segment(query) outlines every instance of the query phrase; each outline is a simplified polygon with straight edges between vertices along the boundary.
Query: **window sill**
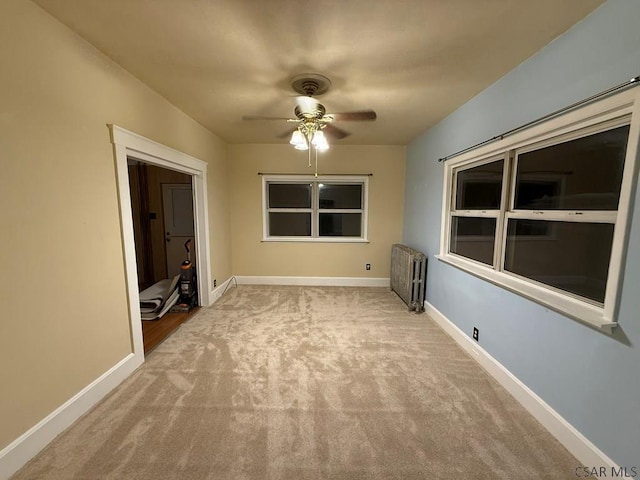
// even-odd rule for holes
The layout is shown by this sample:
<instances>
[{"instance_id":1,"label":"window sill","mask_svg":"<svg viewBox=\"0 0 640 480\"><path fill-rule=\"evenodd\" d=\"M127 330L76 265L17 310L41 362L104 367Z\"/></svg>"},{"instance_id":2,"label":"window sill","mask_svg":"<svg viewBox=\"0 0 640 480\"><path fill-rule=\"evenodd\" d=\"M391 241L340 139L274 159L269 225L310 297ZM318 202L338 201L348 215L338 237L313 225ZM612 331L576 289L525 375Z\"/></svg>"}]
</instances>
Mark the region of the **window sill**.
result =
<instances>
[{"instance_id":1,"label":"window sill","mask_svg":"<svg viewBox=\"0 0 640 480\"><path fill-rule=\"evenodd\" d=\"M603 308L544 287L531 283L509 274L501 272L497 272L491 268L474 262L468 261L453 255L435 255L438 260L485 280L576 320L600 331L611 334L618 324L605 316Z\"/></svg>"},{"instance_id":2,"label":"window sill","mask_svg":"<svg viewBox=\"0 0 640 480\"><path fill-rule=\"evenodd\" d=\"M261 240L263 242L288 242L311 243L371 243L366 239L361 238L345 237L268 237Z\"/></svg>"}]
</instances>

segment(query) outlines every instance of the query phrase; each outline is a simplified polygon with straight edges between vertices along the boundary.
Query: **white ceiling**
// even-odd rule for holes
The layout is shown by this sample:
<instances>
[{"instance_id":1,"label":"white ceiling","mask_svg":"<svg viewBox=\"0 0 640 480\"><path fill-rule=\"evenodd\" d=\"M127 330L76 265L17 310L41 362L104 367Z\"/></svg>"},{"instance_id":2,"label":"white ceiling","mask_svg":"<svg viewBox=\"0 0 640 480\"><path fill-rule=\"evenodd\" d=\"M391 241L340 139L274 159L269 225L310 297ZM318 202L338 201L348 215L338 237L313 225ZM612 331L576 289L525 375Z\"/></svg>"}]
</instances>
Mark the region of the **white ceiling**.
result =
<instances>
[{"instance_id":1,"label":"white ceiling","mask_svg":"<svg viewBox=\"0 0 640 480\"><path fill-rule=\"evenodd\" d=\"M372 109L379 115L376 122L340 122L335 125L353 133L338 143L353 144L406 144L574 25L601 4L603 0L177 0L34 0L35 2L192 117L229 143L284 143L288 140L275 137L289 129L288 123L276 121L242 121L242 115L293 116L295 101L289 80L299 73L318 72L333 80L330 91L318 98L330 112Z\"/></svg>"}]
</instances>

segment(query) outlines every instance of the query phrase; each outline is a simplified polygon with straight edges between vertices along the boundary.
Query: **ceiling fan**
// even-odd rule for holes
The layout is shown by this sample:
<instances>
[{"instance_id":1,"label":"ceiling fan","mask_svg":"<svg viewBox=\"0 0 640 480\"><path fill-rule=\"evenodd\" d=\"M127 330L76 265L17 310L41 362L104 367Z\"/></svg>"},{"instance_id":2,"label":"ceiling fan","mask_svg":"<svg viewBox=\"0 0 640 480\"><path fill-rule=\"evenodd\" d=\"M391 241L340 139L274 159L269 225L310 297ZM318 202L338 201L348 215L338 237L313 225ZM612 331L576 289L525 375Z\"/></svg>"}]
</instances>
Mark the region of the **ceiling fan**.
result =
<instances>
[{"instance_id":1,"label":"ceiling fan","mask_svg":"<svg viewBox=\"0 0 640 480\"><path fill-rule=\"evenodd\" d=\"M279 120L297 124L296 127L277 137L282 138L291 137L290 143L297 149L302 150L314 149L322 151L330 148L326 139L337 140L347 137L350 133L335 126L333 122L352 121L375 121L377 116L374 110L366 110L336 113L327 113L325 107L313 97L326 93L332 82L325 76L320 74L306 73L294 77L291 81L291 88L300 95L296 99L297 104L294 109L295 118L261 116L251 115L243 116L243 120Z\"/></svg>"}]
</instances>

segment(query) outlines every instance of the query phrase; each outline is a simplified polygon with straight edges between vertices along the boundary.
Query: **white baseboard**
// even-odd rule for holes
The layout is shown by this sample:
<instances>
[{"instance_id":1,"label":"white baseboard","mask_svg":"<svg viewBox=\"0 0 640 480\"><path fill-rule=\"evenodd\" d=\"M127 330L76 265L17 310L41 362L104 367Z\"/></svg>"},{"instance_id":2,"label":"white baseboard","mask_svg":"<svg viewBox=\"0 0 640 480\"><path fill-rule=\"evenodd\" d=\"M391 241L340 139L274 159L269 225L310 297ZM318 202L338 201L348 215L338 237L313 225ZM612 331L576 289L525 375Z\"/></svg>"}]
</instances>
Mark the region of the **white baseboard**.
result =
<instances>
[{"instance_id":1,"label":"white baseboard","mask_svg":"<svg viewBox=\"0 0 640 480\"><path fill-rule=\"evenodd\" d=\"M229 283L235 278L231 277L225 281L212 290L211 291L209 297L209 302L210 300L209 306L213 305L225 292Z\"/></svg>"},{"instance_id":2,"label":"white baseboard","mask_svg":"<svg viewBox=\"0 0 640 480\"><path fill-rule=\"evenodd\" d=\"M0 451L0 479L5 480L15 473L56 437L75 422L80 417L101 400L114 388L124 380L143 363L144 359L143 355L137 356L131 353L94 381L10 444Z\"/></svg>"},{"instance_id":3,"label":"white baseboard","mask_svg":"<svg viewBox=\"0 0 640 480\"><path fill-rule=\"evenodd\" d=\"M364 287L390 287L390 278L345 277L321 277L275 276L236 276L237 284L266 285L288 285L311 286L341 286Z\"/></svg>"},{"instance_id":4,"label":"white baseboard","mask_svg":"<svg viewBox=\"0 0 640 480\"><path fill-rule=\"evenodd\" d=\"M430 303L425 300L425 312L499 383L573 455L585 466L605 466L609 472L611 468L620 468L606 455L534 392L454 324Z\"/></svg>"}]
</instances>

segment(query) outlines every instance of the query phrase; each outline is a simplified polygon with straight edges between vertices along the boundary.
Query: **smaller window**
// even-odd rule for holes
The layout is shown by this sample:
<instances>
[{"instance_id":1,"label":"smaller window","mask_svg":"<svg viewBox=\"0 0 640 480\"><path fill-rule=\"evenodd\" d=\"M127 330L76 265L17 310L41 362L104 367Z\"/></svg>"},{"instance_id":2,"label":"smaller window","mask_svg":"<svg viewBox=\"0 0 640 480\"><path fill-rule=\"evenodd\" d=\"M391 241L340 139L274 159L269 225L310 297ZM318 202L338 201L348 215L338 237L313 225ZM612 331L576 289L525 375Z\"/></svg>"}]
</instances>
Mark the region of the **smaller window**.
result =
<instances>
[{"instance_id":1,"label":"smaller window","mask_svg":"<svg viewBox=\"0 0 640 480\"><path fill-rule=\"evenodd\" d=\"M629 130L629 124L620 127L519 154L517 160L517 165L514 208L529 210L603 210L617 211Z\"/></svg>"},{"instance_id":2,"label":"smaller window","mask_svg":"<svg viewBox=\"0 0 640 480\"><path fill-rule=\"evenodd\" d=\"M459 217L452 217L451 252L465 257L491 266L493 263L496 226L496 218Z\"/></svg>"},{"instance_id":3,"label":"smaller window","mask_svg":"<svg viewBox=\"0 0 640 480\"><path fill-rule=\"evenodd\" d=\"M320 210L319 219L319 235L323 237L338 237L342 236L349 237L360 237L362 234L362 215L359 213L323 213Z\"/></svg>"},{"instance_id":4,"label":"smaller window","mask_svg":"<svg viewBox=\"0 0 640 480\"><path fill-rule=\"evenodd\" d=\"M535 281L590 300L604 305L606 286L613 240L614 224L594 223L557 222L523 219L509 219L507 233L505 270ZM522 224L527 225L535 231L544 231L554 227L554 235L552 239L531 244L526 241L528 236L519 233Z\"/></svg>"},{"instance_id":5,"label":"smaller window","mask_svg":"<svg viewBox=\"0 0 640 480\"><path fill-rule=\"evenodd\" d=\"M271 183L268 185L269 199L269 208L311 208L311 202L312 184Z\"/></svg>"},{"instance_id":6,"label":"smaller window","mask_svg":"<svg viewBox=\"0 0 640 480\"><path fill-rule=\"evenodd\" d=\"M268 236L295 237L301 237L312 236L312 199L313 185L309 183L278 183L274 182L266 184L268 204Z\"/></svg>"},{"instance_id":7,"label":"smaller window","mask_svg":"<svg viewBox=\"0 0 640 480\"><path fill-rule=\"evenodd\" d=\"M451 221L451 226L449 252L486 265L493 267L497 232L496 228L503 197L504 157L490 159L477 166L465 167L456 170L454 179L455 189Z\"/></svg>"},{"instance_id":8,"label":"smaller window","mask_svg":"<svg viewBox=\"0 0 640 480\"><path fill-rule=\"evenodd\" d=\"M367 214L366 207L368 177L304 177L288 178L265 176L263 179L265 195L264 230L264 240L306 241L366 241L366 222Z\"/></svg>"},{"instance_id":9,"label":"smaller window","mask_svg":"<svg viewBox=\"0 0 640 480\"><path fill-rule=\"evenodd\" d=\"M269 212L269 236L296 236L311 236L311 213L281 212L273 212Z\"/></svg>"},{"instance_id":10,"label":"smaller window","mask_svg":"<svg viewBox=\"0 0 640 480\"><path fill-rule=\"evenodd\" d=\"M502 184L504 161L498 160L479 166L459 171L456 175L457 180L456 197L456 201L455 205L457 210L474 210L499 209L501 204Z\"/></svg>"},{"instance_id":11,"label":"smaller window","mask_svg":"<svg viewBox=\"0 0 640 480\"><path fill-rule=\"evenodd\" d=\"M318 183L319 201L319 236L324 237L362 237L362 216L363 184L342 184Z\"/></svg>"},{"instance_id":12,"label":"smaller window","mask_svg":"<svg viewBox=\"0 0 640 480\"><path fill-rule=\"evenodd\" d=\"M361 209L363 197L363 184L338 184L318 183L319 193L319 205L320 209Z\"/></svg>"}]
</instances>

